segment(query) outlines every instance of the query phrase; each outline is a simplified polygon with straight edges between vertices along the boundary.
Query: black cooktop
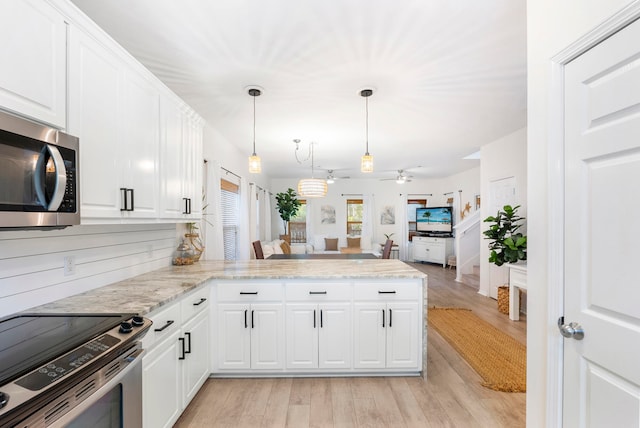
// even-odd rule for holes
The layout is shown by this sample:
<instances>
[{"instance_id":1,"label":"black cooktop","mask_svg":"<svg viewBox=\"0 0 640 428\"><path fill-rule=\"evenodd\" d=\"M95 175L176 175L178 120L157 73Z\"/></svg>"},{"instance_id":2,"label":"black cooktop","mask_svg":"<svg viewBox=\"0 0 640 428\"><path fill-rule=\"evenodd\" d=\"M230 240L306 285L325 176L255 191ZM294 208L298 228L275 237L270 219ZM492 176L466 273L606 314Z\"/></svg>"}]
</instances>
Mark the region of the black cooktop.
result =
<instances>
[{"instance_id":1,"label":"black cooktop","mask_svg":"<svg viewBox=\"0 0 640 428\"><path fill-rule=\"evenodd\" d=\"M0 386L5 384L34 368L92 339L132 317L132 314L21 314L0 320Z\"/></svg>"}]
</instances>

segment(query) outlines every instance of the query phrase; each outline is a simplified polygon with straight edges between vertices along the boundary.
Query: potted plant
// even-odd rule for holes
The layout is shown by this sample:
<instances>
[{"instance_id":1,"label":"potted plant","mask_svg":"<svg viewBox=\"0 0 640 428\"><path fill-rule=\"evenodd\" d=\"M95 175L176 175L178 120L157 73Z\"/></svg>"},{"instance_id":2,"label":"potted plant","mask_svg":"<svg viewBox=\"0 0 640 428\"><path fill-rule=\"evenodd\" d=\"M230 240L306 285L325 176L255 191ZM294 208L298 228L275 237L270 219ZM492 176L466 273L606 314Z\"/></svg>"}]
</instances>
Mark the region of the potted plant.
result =
<instances>
[{"instance_id":1,"label":"potted plant","mask_svg":"<svg viewBox=\"0 0 640 428\"><path fill-rule=\"evenodd\" d=\"M281 235L281 239L283 239L290 243L290 238L288 224L291 219L296 215L302 203L297 199L297 195L292 188L288 188L286 192L280 192L276 194L277 209L284 224L284 235Z\"/></svg>"},{"instance_id":2,"label":"potted plant","mask_svg":"<svg viewBox=\"0 0 640 428\"><path fill-rule=\"evenodd\" d=\"M511 207L510 205L505 205L502 210L499 210L496 216L490 216L483 220L491 225L489 229L483 232L487 239L492 239L488 246L491 251L489 258L489 262L501 266L505 263L515 263L520 260L527 260L527 237L518 231L523 224L519 223L525 219L517 215L517 211L520 206Z\"/></svg>"}]
</instances>

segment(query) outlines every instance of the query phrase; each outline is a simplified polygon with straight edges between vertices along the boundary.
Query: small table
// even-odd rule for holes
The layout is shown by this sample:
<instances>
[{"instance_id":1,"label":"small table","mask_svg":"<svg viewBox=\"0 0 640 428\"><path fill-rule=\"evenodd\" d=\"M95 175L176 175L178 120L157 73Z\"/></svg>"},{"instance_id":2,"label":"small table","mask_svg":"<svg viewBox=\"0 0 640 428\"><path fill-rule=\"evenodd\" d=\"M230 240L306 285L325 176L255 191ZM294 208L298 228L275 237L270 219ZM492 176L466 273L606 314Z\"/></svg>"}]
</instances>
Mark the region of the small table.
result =
<instances>
[{"instance_id":1,"label":"small table","mask_svg":"<svg viewBox=\"0 0 640 428\"><path fill-rule=\"evenodd\" d=\"M525 262L524 264L508 264L509 272L509 318L515 321L519 320L520 306L520 289L527 290L527 266Z\"/></svg>"}]
</instances>

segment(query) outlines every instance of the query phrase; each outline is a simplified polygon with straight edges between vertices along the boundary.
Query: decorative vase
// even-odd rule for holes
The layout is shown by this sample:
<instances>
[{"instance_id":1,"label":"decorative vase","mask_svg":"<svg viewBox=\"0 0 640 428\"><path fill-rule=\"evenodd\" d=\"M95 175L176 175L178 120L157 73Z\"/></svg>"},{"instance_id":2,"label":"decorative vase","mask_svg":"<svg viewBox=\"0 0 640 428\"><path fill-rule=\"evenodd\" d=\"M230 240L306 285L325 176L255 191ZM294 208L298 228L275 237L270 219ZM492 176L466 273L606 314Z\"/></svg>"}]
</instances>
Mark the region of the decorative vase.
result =
<instances>
[{"instance_id":1,"label":"decorative vase","mask_svg":"<svg viewBox=\"0 0 640 428\"><path fill-rule=\"evenodd\" d=\"M202 241L197 233L188 233L184 235L188 240L193 251L193 258L194 262L198 262L205 248Z\"/></svg>"},{"instance_id":2,"label":"decorative vase","mask_svg":"<svg viewBox=\"0 0 640 428\"><path fill-rule=\"evenodd\" d=\"M194 263L194 253L189 244L183 239L180 245L176 249L173 254L172 261L173 265L181 266L182 265L190 265Z\"/></svg>"}]
</instances>

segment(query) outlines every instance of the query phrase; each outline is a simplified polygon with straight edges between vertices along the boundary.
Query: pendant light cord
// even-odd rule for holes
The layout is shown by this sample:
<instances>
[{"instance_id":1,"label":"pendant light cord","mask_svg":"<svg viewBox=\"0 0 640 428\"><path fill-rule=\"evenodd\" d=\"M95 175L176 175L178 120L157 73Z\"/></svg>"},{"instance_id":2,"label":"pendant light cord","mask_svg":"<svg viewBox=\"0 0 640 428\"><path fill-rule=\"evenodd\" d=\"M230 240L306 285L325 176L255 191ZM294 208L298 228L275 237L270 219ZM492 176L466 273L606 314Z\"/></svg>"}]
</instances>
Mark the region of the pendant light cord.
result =
<instances>
[{"instance_id":1,"label":"pendant light cord","mask_svg":"<svg viewBox=\"0 0 640 428\"><path fill-rule=\"evenodd\" d=\"M253 156L256 156L255 144L256 126L256 96L254 93L253 98Z\"/></svg>"},{"instance_id":2,"label":"pendant light cord","mask_svg":"<svg viewBox=\"0 0 640 428\"><path fill-rule=\"evenodd\" d=\"M366 105L366 153L364 154L369 155L368 146L368 96L365 97Z\"/></svg>"}]
</instances>

